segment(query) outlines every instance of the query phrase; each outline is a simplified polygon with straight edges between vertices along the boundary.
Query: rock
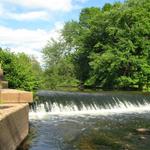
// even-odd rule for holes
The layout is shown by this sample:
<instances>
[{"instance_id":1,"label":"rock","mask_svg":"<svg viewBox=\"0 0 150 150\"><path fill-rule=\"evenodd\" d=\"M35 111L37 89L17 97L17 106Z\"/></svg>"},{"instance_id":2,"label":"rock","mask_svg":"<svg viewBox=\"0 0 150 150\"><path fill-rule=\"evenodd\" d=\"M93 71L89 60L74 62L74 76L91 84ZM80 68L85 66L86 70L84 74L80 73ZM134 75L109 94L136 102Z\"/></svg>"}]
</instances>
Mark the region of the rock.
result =
<instances>
[{"instance_id":1,"label":"rock","mask_svg":"<svg viewBox=\"0 0 150 150\"><path fill-rule=\"evenodd\" d=\"M143 134L150 133L150 129L143 128L139 128L135 130L138 131L136 132Z\"/></svg>"},{"instance_id":2,"label":"rock","mask_svg":"<svg viewBox=\"0 0 150 150\"><path fill-rule=\"evenodd\" d=\"M140 137L141 140L145 140L147 138L143 136Z\"/></svg>"},{"instance_id":3,"label":"rock","mask_svg":"<svg viewBox=\"0 0 150 150\"><path fill-rule=\"evenodd\" d=\"M82 128L81 131L85 131L86 129L87 128Z\"/></svg>"}]
</instances>

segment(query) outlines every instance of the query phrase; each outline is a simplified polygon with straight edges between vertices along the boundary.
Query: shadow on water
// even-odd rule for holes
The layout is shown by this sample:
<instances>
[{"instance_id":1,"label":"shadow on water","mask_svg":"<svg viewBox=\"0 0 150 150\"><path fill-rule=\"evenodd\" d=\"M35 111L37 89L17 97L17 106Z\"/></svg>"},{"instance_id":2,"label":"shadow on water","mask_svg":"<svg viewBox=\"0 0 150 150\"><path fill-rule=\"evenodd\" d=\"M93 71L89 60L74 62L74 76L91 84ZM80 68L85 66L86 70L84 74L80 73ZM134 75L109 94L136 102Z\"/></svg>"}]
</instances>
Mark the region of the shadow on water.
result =
<instances>
[{"instance_id":1,"label":"shadow on water","mask_svg":"<svg viewBox=\"0 0 150 150\"><path fill-rule=\"evenodd\" d=\"M79 93L63 92L41 91L37 94L39 99L31 105L30 112L30 122L35 131L35 135L30 145L27 149L30 150L142 150L149 150L150 144L150 95L146 93L139 93L135 92L131 93L123 92L102 92L97 94ZM138 129L146 129L146 132L139 132ZM110 112L114 111L114 113Z\"/></svg>"}]
</instances>

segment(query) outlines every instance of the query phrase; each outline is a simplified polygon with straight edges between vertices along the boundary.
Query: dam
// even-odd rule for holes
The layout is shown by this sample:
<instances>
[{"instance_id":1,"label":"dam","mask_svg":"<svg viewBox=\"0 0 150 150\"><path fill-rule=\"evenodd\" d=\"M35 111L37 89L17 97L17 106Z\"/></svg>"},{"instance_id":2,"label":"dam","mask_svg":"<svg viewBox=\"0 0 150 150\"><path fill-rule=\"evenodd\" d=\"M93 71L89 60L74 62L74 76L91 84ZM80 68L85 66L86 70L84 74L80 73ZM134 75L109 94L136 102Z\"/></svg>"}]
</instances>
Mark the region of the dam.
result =
<instances>
[{"instance_id":1,"label":"dam","mask_svg":"<svg viewBox=\"0 0 150 150\"><path fill-rule=\"evenodd\" d=\"M149 93L135 92L104 92L104 91L96 93L67 92L58 91L38 91L37 94L37 100L33 102L30 106L30 110L29 115L30 123L35 132L35 136L32 140L31 144L27 150L92 150L101 150L99 149L108 150L119 150L123 149L134 150L149 150L150 136L150 97Z\"/></svg>"}]
</instances>

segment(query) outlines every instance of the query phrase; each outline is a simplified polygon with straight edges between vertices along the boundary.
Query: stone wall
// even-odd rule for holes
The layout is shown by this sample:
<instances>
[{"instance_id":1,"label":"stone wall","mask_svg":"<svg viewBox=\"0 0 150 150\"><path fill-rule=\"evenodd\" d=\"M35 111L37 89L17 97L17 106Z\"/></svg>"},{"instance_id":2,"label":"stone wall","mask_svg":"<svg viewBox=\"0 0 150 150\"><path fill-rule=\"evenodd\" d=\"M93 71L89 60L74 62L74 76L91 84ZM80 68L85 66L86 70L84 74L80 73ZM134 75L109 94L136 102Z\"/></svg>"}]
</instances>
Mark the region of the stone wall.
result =
<instances>
[{"instance_id":1,"label":"stone wall","mask_svg":"<svg viewBox=\"0 0 150 150\"><path fill-rule=\"evenodd\" d=\"M2 104L4 105L0 105L0 150L15 150L20 144L24 139L27 136L29 127L28 116L29 109L28 104Z\"/></svg>"},{"instance_id":2,"label":"stone wall","mask_svg":"<svg viewBox=\"0 0 150 150\"><path fill-rule=\"evenodd\" d=\"M31 103L33 100L33 96L32 92L20 91L21 90L9 89L0 89L0 103Z\"/></svg>"}]
</instances>

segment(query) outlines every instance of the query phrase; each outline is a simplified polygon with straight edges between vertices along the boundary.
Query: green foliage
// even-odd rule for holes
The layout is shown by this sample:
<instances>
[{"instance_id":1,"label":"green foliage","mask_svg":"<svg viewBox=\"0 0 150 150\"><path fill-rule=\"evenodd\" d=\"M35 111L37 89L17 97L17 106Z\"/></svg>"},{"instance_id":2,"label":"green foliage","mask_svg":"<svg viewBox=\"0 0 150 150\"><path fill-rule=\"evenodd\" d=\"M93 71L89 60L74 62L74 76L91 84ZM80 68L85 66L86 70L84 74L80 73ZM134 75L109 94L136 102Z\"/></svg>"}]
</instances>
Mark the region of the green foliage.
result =
<instances>
[{"instance_id":1,"label":"green foliage","mask_svg":"<svg viewBox=\"0 0 150 150\"><path fill-rule=\"evenodd\" d=\"M74 71L74 67L71 61L71 54L69 54L68 49L68 48L64 42L58 42L54 40L53 40L47 44L43 50L43 52L45 63L46 64L45 67L45 87L49 89L54 89L58 87L59 86L68 86L75 85L77 84L77 80L75 78Z\"/></svg>"},{"instance_id":2,"label":"green foliage","mask_svg":"<svg viewBox=\"0 0 150 150\"><path fill-rule=\"evenodd\" d=\"M62 31L62 36L59 41L55 41L49 42L43 51L45 63L46 64L45 68L46 84L47 87L56 88L57 86L70 85L76 85L79 80L81 86L101 87L105 89L114 89L118 88L125 89L135 89L142 90L145 88L149 89L150 81L150 9L150 0L129 0L123 3L118 2L113 4L106 3L102 9L94 7L88 8L84 8L81 12L79 17L79 21L71 21L66 23Z\"/></svg>"},{"instance_id":3,"label":"green foliage","mask_svg":"<svg viewBox=\"0 0 150 150\"><path fill-rule=\"evenodd\" d=\"M72 61L75 68L76 78L80 80L84 85L95 86L99 86L107 89L120 88L137 88L141 90L145 87L149 88L150 80L150 15L150 0L127 0L124 4L120 3L110 4L106 4L102 9L91 7L93 8L86 8L82 10L78 22L73 21L66 23L62 32L63 37L65 41L74 51L72 54Z\"/></svg>"},{"instance_id":4,"label":"green foliage","mask_svg":"<svg viewBox=\"0 0 150 150\"><path fill-rule=\"evenodd\" d=\"M79 84L82 86L101 87L104 89L136 89L141 90L146 89L150 89L150 15L150 0L128 0L123 3L118 2L113 4L106 3L103 8L92 7L90 8L85 8L80 12L79 21L71 21L66 23L61 33L61 37L58 41L50 40L43 50L45 64L44 69L44 77L43 75L41 67L34 57L29 57L23 53L17 54L12 53L8 50L4 50L0 49L0 63L2 60L2 65L5 75L5 79L9 81L9 88L19 88L27 90L36 90L40 88L50 88L54 89L60 86L75 86Z\"/></svg>"},{"instance_id":5,"label":"green foliage","mask_svg":"<svg viewBox=\"0 0 150 150\"><path fill-rule=\"evenodd\" d=\"M34 57L30 57L23 53L19 53L17 54L13 53L8 50L6 50L0 49L0 60L2 63L2 68L4 69L5 79L6 80L7 80L9 84L9 88L13 88L22 89L29 91L31 91L39 89L39 87L41 87L42 80L41 79L41 72L42 72L41 68L39 64L35 59Z\"/></svg>"}]
</instances>

